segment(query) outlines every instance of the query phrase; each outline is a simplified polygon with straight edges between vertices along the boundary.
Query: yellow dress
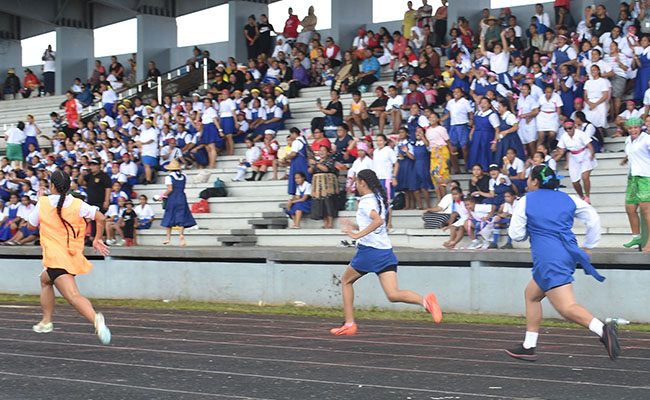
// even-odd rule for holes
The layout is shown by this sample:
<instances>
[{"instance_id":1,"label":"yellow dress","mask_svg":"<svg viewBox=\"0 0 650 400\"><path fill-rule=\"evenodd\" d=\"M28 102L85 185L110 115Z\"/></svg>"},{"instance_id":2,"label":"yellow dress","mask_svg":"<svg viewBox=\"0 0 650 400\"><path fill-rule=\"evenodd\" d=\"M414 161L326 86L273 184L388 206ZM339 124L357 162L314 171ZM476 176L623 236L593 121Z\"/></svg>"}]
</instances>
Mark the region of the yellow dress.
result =
<instances>
[{"instance_id":1,"label":"yellow dress","mask_svg":"<svg viewBox=\"0 0 650 400\"><path fill-rule=\"evenodd\" d=\"M403 27L404 31L403 33L404 37L408 40L410 40L411 36L411 28L416 25L415 24L415 20L416 10L409 10L405 12L403 22Z\"/></svg>"},{"instance_id":2,"label":"yellow dress","mask_svg":"<svg viewBox=\"0 0 650 400\"><path fill-rule=\"evenodd\" d=\"M450 158L450 153L447 146L437 146L432 148L430 162L431 175L433 184L437 187L440 185L446 185L451 176L448 166L448 162Z\"/></svg>"}]
</instances>

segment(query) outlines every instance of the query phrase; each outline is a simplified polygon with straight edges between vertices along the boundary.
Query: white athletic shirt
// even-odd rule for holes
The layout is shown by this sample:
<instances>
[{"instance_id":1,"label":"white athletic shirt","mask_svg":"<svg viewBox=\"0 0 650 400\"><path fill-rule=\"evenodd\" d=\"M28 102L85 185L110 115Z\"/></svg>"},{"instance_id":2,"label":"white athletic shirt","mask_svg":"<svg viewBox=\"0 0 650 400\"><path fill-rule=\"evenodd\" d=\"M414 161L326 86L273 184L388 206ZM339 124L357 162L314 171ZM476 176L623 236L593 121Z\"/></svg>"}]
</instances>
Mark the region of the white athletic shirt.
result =
<instances>
[{"instance_id":1,"label":"white athletic shirt","mask_svg":"<svg viewBox=\"0 0 650 400\"><path fill-rule=\"evenodd\" d=\"M386 217L386 209L380 205L374 193L373 193L362 196L359 202L356 217L357 223L359 227L359 231L363 231L365 229L372 223L371 212L374 211L378 213L384 222L382 225L375 230L357 241L358 244L379 249L391 249L392 246L387 234L385 219Z\"/></svg>"},{"instance_id":2,"label":"white athletic shirt","mask_svg":"<svg viewBox=\"0 0 650 400\"><path fill-rule=\"evenodd\" d=\"M392 179L393 175L393 168L396 161L397 163L397 158L394 150L390 146L386 146L381 149L376 149L373 154L373 169L376 174L378 179Z\"/></svg>"}]
</instances>

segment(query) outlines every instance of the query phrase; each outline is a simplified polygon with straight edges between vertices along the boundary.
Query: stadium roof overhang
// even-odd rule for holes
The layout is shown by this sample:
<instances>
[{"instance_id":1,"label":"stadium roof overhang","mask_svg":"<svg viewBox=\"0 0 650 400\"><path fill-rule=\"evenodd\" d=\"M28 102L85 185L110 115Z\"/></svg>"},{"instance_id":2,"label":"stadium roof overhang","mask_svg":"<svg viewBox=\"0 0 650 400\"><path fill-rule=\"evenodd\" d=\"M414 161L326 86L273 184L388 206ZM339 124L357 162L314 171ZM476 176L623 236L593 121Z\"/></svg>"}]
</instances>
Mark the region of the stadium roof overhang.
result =
<instances>
[{"instance_id":1,"label":"stadium roof overhang","mask_svg":"<svg viewBox=\"0 0 650 400\"><path fill-rule=\"evenodd\" d=\"M272 3L279 0L1 0L0 5L0 38L11 39L21 39L50 31L58 27L68 27L86 29L93 29L136 17L141 14L176 17L234 1L245 1L265 4Z\"/></svg>"}]
</instances>

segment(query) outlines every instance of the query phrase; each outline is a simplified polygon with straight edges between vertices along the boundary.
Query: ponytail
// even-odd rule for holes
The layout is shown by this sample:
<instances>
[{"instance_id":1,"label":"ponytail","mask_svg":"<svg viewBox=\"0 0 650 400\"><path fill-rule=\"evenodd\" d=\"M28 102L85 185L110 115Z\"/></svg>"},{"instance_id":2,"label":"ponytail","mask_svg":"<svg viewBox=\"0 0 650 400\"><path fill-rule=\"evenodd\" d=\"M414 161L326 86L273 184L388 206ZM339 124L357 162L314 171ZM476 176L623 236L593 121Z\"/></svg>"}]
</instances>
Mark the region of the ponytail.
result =
<instances>
[{"instance_id":1,"label":"ponytail","mask_svg":"<svg viewBox=\"0 0 650 400\"><path fill-rule=\"evenodd\" d=\"M381 213L381 209L383 208L387 216L389 209L389 204L385 189L377 177L374 171L369 169L366 169L359 172L357 176L358 178L366 183L371 191L373 192L380 207L380 215Z\"/></svg>"},{"instance_id":2,"label":"ponytail","mask_svg":"<svg viewBox=\"0 0 650 400\"><path fill-rule=\"evenodd\" d=\"M559 185L559 181L554 170L546 165L537 165L531 172L531 179L538 180L540 184L540 188L544 189L548 189L555 190Z\"/></svg>"},{"instance_id":3,"label":"ponytail","mask_svg":"<svg viewBox=\"0 0 650 400\"><path fill-rule=\"evenodd\" d=\"M70 178L68 174L60 170L55 170L51 177L51 181L60 196L57 205L57 213L66 230L67 240L67 245L69 249L69 241L70 231L72 231L74 238L77 238L77 233L74 229L72 225L62 217L62 210L65 199L69 191L70 187Z\"/></svg>"}]
</instances>

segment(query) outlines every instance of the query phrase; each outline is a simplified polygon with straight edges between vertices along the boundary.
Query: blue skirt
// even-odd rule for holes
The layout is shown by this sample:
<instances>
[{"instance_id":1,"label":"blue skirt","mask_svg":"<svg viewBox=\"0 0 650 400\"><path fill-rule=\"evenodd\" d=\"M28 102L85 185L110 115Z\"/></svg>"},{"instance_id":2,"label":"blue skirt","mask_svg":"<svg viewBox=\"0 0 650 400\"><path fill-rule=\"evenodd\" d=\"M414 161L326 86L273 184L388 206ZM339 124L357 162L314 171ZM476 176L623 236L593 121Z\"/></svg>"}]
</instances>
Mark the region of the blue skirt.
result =
<instances>
[{"instance_id":1,"label":"blue skirt","mask_svg":"<svg viewBox=\"0 0 650 400\"><path fill-rule=\"evenodd\" d=\"M399 166L397 176L397 185L395 191L416 190L416 178L414 169L415 161L408 158L403 158L405 159L398 160Z\"/></svg>"},{"instance_id":2,"label":"blue skirt","mask_svg":"<svg viewBox=\"0 0 650 400\"><path fill-rule=\"evenodd\" d=\"M430 159L416 158L415 163L414 169L415 175L415 190L426 189L433 189L434 187L432 182L432 178L430 170Z\"/></svg>"},{"instance_id":3,"label":"blue skirt","mask_svg":"<svg viewBox=\"0 0 650 400\"><path fill-rule=\"evenodd\" d=\"M494 133L486 130L475 130L473 135L468 154L467 169L471 168L476 164L481 165L484 171L487 171L493 157L491 149L491 142L494 137Z\"/></svg>"},{"instance_id":4,"label":"blue skirt","mask_svg":"<svg viewBox=\"0 0 650 400\"><path fill-rule=\"evenodd\" d=\"M40 231L39 227L36 227L36 229L32 231L26 226L25 226L21 228L20 229L21 234L22 232L24 238L28 237L29 236L39 236Z\"/></svg>"},{"instance_id":5,"label":"blue skirt","mask_svg":"<svg viewBox=\"0 0 650 400\"><path fill-rule=\"evenodd\" d=\"M29 144L35 144L36 148L36 151L40 151L40 148L38 142L37 137L32 136L28 136L25 141L22 145L23 153L25 155L29 154L29 149L28 151Z\"/></svg>"},{"instance_id":6,"label":"blue skirt","mask_svg":"<svg viewBox=\"0 0 650 400\"><path fill-rule=\"evenodd\" d=\"M306 180L311 183L311 175L308 171L308 163L306 159L302 155L298 154L297 156L292 159L290 166L289 172L288 193L291 195L295 195L297 187L295 180L295 174L298 172L302 172L306 175Z\"/></svg>"},{"instance_id":7,"label":"blue skirt","mask_svg":"<svg viewBox=\"0 0 650 400\"><path fill-rule=\"evenodd\" d=\"M206 144L214 143L217 148L224 148L224 143L223 139L219 134L219 132L216 126L212 123L203 125L203 132L200 140L200 144Z\"/></svg>"},{"instance_id":8,"label":"blue skirt","mask_svg":"<svg viewBox=\"0 0 650 400\"><path fill-rule=\"evenodd\" d=\"M238 132L235 128L235 122L233 117L224 117L220 119L220 124L224 134L232 134Z\"/></svg>"},{"instance_id":9,"label":"blue skirt","mask_svg":"<svg viewBox=\"0 0 650 400\"><path fill-rule=\"evenodd\" d=\"M525 193L525 189L527 186L527 180L525 179L512 179L511 177L511 181L516 188L517 188L519 195L523 195Z\"/></svg>"},{"instance_id":10,"label":"blue skirt","mask_svg":"<svg viewBox=\"0 0 650 400\"><path fill-rule=\"evenodd\" d=\"M137 230L143 230L150 229L153 221L150 219L148 220L140 220L138 225Z\"/></svg>"},{"instance_id":11,"label":"blue skirt","mask_svg":"<svg viewBox=\"0 0 650 400\"><path fill-rule=\"evenodd\" d=\"M200 149L196 151L192 151L185 154L185 157L193 158L196 162L198 164L202 166L206 166L209 162L209 157L208 159L207 151L203 148Z\"/></svg>"},{"instance_id":12,"label":"blue skirt","mask_svg":"<svg viewBox=\"0 0 650 400\"><path fill-rule=\"evenodd\" d=\"M397 267L398 261L394 254L392 249L379 249L359 244L358 245L357 252L349 264L360 273L378 273L382 272L388 268Z\"/></svg>"},{"instance_id":13,"label":"blue skirt","mask_svg":"<svg viewBox=\"0 0 650 400\"><path fill-rule=\"evenodd\" d=\"M290 210L285 210L285 213L290 216L296 215L296 211L300 210L304 213L311 213L311 199L306 200L308 201L302 201L292 204L292 206Z\"/></svg>"}]
</instances>

